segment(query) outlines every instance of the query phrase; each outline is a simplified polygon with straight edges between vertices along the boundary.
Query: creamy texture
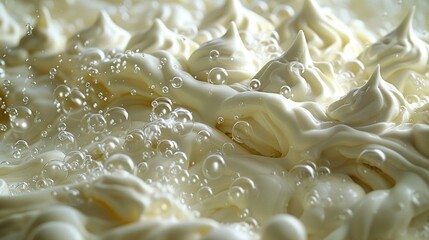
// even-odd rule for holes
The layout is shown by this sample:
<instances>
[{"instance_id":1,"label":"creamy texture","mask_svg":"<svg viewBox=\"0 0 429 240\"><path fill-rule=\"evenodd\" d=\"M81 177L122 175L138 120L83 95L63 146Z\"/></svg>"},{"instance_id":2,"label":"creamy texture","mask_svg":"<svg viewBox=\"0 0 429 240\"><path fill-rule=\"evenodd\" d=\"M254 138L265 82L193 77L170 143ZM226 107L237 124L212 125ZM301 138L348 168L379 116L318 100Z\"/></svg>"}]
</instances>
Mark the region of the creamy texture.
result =
<instances>
[{"instance_id":1,"label":"creamy texture","mask_svg":"<svg viewBox=\"0 0 429 240\"><path fill-rule=\"evenodd\" d=\"M287 3L228 0L221 3L184 1L140 2L128 1L118 4L107 1L86 2L78 1L27 3L7 1L0 5L0 137L0 236L5 239L252 239L330 239L427 239L429 235L429 111L427 81L428 46L426 40L413 30L412 18L422 9L411 9L403 22L386 35L366 26L362 17L359 28L353 28L359 19L339 20L329 10L333 6L311 0ZM356 8L364 12L367 2ZM23 19L15 10L22 9Z\"/></svg>"}]
</instances>

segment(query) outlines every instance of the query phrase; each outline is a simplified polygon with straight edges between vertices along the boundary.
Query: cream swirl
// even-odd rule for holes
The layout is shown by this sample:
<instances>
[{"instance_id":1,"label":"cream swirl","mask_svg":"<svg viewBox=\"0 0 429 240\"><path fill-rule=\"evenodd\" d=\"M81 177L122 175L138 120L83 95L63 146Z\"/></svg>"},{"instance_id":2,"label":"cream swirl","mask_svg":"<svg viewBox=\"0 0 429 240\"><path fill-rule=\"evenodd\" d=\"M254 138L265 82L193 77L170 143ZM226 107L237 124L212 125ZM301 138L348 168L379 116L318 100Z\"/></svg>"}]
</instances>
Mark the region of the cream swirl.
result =
<instances>
[{"instance_id":1,"label":"cream swirl","mask_svg":"<svg viewBox=\"0 0 429 240\"><path fill-rule=\"evenodd\" d=\"M299 31L297 36L291 47L281 56L268 62L253 78L260 81L260 86L259 90L265 92L279 93L290 99L297 101L306 101L331 102L335 100L340 96L342 91L338 85L334 80L334 75L332 67L329 63L314 63L311 58L303 31Z\"/></svg>"},{"instance_id":2,"label":"cream swirl","mask_svg":"<svg viewBox=\"0 0 429 240\"><path fill-rule=\"evenodd\" d=\"M17 48L26 50L30 54L36 54L40 53L49 55L63 50L65 42L65 38L56 24L52 19L50 15L49 11L46 7L42 7L39 12L40 12L39 18L35 26L30 35L25 35L20 41Z\"/></svg>"},{"instance_id":3,"label":"cream swirl","mask_svg":"<svg viewBox=\"0 0 429 240\"><path fill-rule=\"evenodd\" d=\"M372 45L360 54L358 58L365 64L367 73L371 71L379 64L381 65L381 73L386 80L396 86L399 90L405 94L415 94L424 91L427 95L427 91L425 88L421 89L417 89L416 83L414 82L416 73L419 74L424 74L427 70L429 55L429 46L414 33L412 25L414 13L414 9L409 12L409 13L399 25L398 27Z\"/></svg>"},{"instance_id":4,"label":"cream swirl","mask_svg":"<svg viewBox=\"0 0 429 240\"><path fill-rule=\"evenodd\" d=\"M368 125L380 122L402 122L407 120L408 116L408 104L401 93L393 86L383 80L380 74L380 67L377 67L373 74L364 86L352 90L345 96L341 99L331 104L327 110L327 115L333 119L352 126L361 126Z\"/></svg>"},{"instance_id":5,"label":"cream swirl","mask_svg":"<svg viewBox=\"0 0 429 240\"><path fill-rule=\"evenodd\" d=\"M198 47L196 43L184 36L176 33L167 28L164 24L161 19L155 19L155 21L150 29L145 32L134 35L130 40L126 48L133 51L137 50L141 52L152 53L158 50L164 50L169 52L176 57L183 58L187 59Z\"/></svg>"},{"instance_id":6,"label":"cream swirl","mask_svg":"<svg viewBox=\"0 0 429 240\"><path fill-rule=\"evenodd\" d=\"M67 40L66 48L68 52L78 52L84 49L93 47L97 47L103 49L115 48L116 49L124 49L126 45L130 38L130 34L125 30L115 24L106 12L100 11L97 19L93 25L77 33Z\"/></svg>"},{"instance_id":7,"label":"cream swirl","mask_svg":"<svg viewBox=\"0 0 429 240\"><path fill-rule=\"evenodd\" d=\"M219 83L223 83L230 84L250 79L257 70L259 66L259 63L254 55L244 46L235 23L231 22L227 31L222 37L212 40L201 45L200 48L193 52L189 59L190 72L198 79L202 81L208 81L216 84ZM215 68L221 68L224 70L220 70L222 76L210 76L213 75L219 75L210 71Z\"/></svg>"},{"instance_id":8,"label":"cream swirl","mask_svg":"<svg viewBox=\"0 0 429 240\"><path fill-rule=\"evenodd\" d=\"M361 49L360 45L346 25L333 16L324 13L314 0L305 0L301 11L291 18L289 18L282 22L276 29L280 37L281 46L285 48L289 46L298 32L302 30L307 38L310 52L315 59L318 60L322 59L327 60L332 59L338 52L343 53L348 57L352 58L357 55Z\"/></svg>"},{"instance_id":9,"label":"cream swirl","mask_svg":"<svg viewBox=\"0 0 429 240\"><path fill-rule=\"evenodd\" d=\"M11 46L15 45L18 41L20 37L21 33L21 30L18 24L9 14L4 5L0 1L0 47L7 46Z\"/></svg>"},{"instance_id":10,"label":"cream swirl","mask_svg":"<svg viewBox=\"0 0 429 240\"><path fill-rule=\"evenodd\" d=\"M225 0L224 4L219 8L213 10L206 15L201 22L199 26L200 32L196 39L196 41L201 43L212 39L220 37L225 30L228 25L233 21L236 23L238 29L249 33L254 35L258 35L262 33L268 33L273 30L274 30L274 26L268 21L264 18L250 10L246 8L241 4L240 0Z\"/></svg>"}]
</instances>

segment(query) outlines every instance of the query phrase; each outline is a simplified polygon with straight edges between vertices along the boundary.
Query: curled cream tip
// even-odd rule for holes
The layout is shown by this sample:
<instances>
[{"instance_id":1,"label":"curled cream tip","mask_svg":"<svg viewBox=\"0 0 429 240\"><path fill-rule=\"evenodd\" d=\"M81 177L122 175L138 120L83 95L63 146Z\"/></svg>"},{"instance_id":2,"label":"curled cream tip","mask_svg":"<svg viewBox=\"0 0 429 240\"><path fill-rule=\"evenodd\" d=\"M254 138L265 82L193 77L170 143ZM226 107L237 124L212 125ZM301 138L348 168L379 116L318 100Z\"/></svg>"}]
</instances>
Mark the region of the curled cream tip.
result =
<instances>
[{"instance_id":1,"label":"curled cream tip","mask_svg":"<svg viewBox=\"0 0 429 240\"><path fill-rule=\"evenodd\" d=\"M288 61L297 61L302 63L306 65L312 63L312 62L308 47L304 32L300 30L291 46L281 57L281 59Z\"/></svg>"}]
</instances>

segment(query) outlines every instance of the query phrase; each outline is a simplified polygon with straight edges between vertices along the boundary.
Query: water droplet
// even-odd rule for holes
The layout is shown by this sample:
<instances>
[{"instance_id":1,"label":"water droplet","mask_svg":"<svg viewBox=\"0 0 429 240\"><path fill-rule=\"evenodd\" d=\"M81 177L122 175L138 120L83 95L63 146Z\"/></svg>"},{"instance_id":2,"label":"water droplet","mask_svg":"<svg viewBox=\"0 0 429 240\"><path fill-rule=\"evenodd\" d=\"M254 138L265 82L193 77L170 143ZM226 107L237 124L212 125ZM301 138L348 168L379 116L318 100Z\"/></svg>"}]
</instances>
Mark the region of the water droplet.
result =
<instances>
[{"instance_id":1,"label":"water droplet","mask_svg":"<svg viewBox=\"0 0 429 240\"><path fill-rule=\"evenodd\" d=\"M224 68L219 67L215 67L211 69L208 74L208 81L209 83L219 85L227 83L228 73Z\"/></svg>"},{"instance_id":2,"label":"water droplet","mask_svg":"<svg viewBox=\"0 0 429 240\"><path fill-rule=\"evenodd\" d=\"M209 54L209 56L210 60L214 60L213 61L218 59L220 55L219 51L215 50L211 50Z\"/></svg>"},{"instance_id":3,"label":"water droplet","mask_svg":"<svg viewBox=\"0 0 429 240\"><path fill-rule=\"evenodd\" d=\"M261 84L260 80L256 79L252 79L249 84L249 86L250 90L255 91L259 90L261 86Z\"/></svg>"},{"instance_id":4,"label":"water droplet","mask_svg":"<svg viewBox=\"0 0 429 240\"><path fill-rule=\"evenodd\" d=\"M171 82L172 87L174 88L178 88L182 87L183 83L183 79L180 77L176 77L178 76L174 77L170 80Z\"/></svg>"},{"instance_id":5,"label":"water droplet","mask_svg":"<svg viewBox=\"0 0 429 240\"><path fill-rule=\"evenodd\" d=\"M68 170L66 166L63 161L57 160L51 160L44 165L41 173L43 179L50 179L54 182L56 183L60 183L66 180L68 176Z\"/></svg>"},{"instance_id":6,"label":"water droplet","mask_svg":"<svg viewBox=\"0 0 429 240\"><path fill-rule=\"evenodd\" d=\"M232 129L232 136L233 140L239 143L244 143L250 139L253 133L253 129L251 125L248 122L244 121L237 121L234 125Z\"/></svg>"},{"instance_id":7,"label":"water droplet","mask_svg":"<svg viewBox=\"0 0 429 240\"><path fill-rule=\"evenodd\" d=\"M205 158L202 169L203 169L203 175L208 179L217 179L221 177L223 175L226 168L226 164L225 161L221 155L217 154L212 154Z\"/></svg>"}]
</instances>

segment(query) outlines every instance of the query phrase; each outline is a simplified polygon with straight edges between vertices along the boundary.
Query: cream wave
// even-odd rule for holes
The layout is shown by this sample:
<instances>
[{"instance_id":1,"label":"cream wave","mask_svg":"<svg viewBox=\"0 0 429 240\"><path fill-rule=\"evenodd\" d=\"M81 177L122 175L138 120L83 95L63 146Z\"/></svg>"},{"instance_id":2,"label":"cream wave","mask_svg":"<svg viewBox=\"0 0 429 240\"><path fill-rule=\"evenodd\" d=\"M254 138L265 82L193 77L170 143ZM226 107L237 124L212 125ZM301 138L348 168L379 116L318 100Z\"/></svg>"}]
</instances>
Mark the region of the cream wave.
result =
<instances>
[{"instance_id":1,"label":"cream wave","mask_svg":"<svg viewBox=\"0 0 429 240\"><path fill-rule=\"evenodd\" d=\"M168 29L160 19L155 19L155 21L150 29L143 33L135 34L130 40L127 45L126 49L128 50L141 52L152 53L158 50L163 50L168 51L178 58L184 58L185 60L198 48L198 44L197 44L191 40Z\"/></svg>"},{"instance_id":2,"label":"cream wave","mask_svg":"<svg viewBox=\"0 0 429 240\"><path fill-rule=\"evenodd\" d=\"M305 101L331 102L339 98L342 91L335 81L335 75L332 66L328 63L321 63L313 62L310 55L303 31L300 31L291 47L281 56L268 62L253 78L249 85L255 85L259 91L275 93L279 93L290 99L300 102Z\"/></svg>"},{"instance_id":3,"label":"cream wave","mask_svg":"<svg viewBox=\"0 0 429 240\"><path fill-rule=\"evenodd\" d=\"M380 73L380 67L378 67L364 86L350 91L346 96L330 105L327 111L328 116L343 123L353 126L369 125L374 123L385 122L404 122L408 120L410 107L401 93L393 86L382 79Z\"/></svg>"},{"instance_id":4,"label":"cream wave","mask_svg":"<svg viewBox=\"0 0 429 240\"><path fill-rule=\"evenodd\" d=\"M268 34L275 28L269 21L243 6L240 0L225 0L222 6L211 11L203 18L199 26L200 31L195 39L197 42L201 43L220 37L224 33L226 28L229 26L230 22L235 22L239 31L245 31L253 35Z\"/></svg>"},{"instance_id":5,"label":"cream wave","mask_svg":"<svg viewBox=\"0 0 429 240\"><path fill-rule=\"evenodd\" d=\"M280 43L282 47L286 48L291 45L291 43L299 31L302 30L308 39L308 43L312 56L317 60L330 60L334 59L336 54L342 53L349 58L353 58L358 55L362 48L359 42L347 26L335 17L324 13L316 3L314 0L305 0L301 11L291 18L288 18L281 23L276 28L280 38Z\"/></svg>"},{"instance_id":6,"label":"cream wave","mask_svg":"<svg viewBox=\"0 0 429 240\"><path fill-rule=\"evenodd\" d=\"M106 12L100 11L99 15L93 25L75 34L67 40L66 47L67 51L73 53L81 51L86 48L97 47L102 49L106 49L113 48L123 50L131 37L129 33L114 23Z\"/></svg>"},{"instance_id":7,"label":"cream wave","mask_svg":"<svg viewBox=\"0 0 429 240\"><path fill-rule=\"evenodd\" d=\"M3 4L4 3L0 3L0 31L1 35L0 39L1 47L9 46L13 45L17 43L22 33L21 29L16 21L8 14L7 10Z\"/></svg>"},{"instance_id":8,"label":"cream wave","mask_svg":"<svg viewBox=\"0 0 429 240\"><path fill-rule=\"evenodd\" d=\"M415 94L427 94L427 81L424 75L427 71L429 48L427 43L422 40L414 33L412 25L414 13L414 8L407 15L401 23L395 29L372 45L361 53L358 58L365 64L367 72L373 70L377 64L381 64L381 73L386 80L396 86L404 95Z\"/></svg>"},{"instance_id":9,"label":"cream wave","mask_svg":"<svg viewBox=\"0 0 429 240\"><path fill-rule=\"evenodd\" d=\"M255 55L246 48L241 38L235 23L231 22L226 32L222 37L211 40L201 45L200 48L193 52L189 59L190 72L198 79L202 81L207 81L216 84L230 84L247 80L256 72L259 67L259 62Z\"/></svg>"}]
</instances>

